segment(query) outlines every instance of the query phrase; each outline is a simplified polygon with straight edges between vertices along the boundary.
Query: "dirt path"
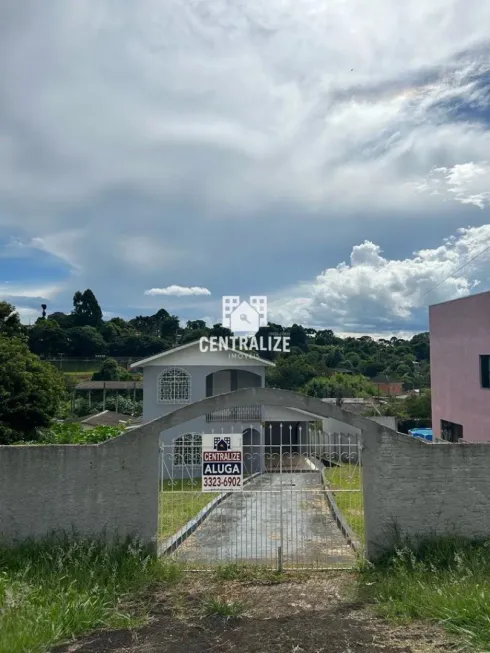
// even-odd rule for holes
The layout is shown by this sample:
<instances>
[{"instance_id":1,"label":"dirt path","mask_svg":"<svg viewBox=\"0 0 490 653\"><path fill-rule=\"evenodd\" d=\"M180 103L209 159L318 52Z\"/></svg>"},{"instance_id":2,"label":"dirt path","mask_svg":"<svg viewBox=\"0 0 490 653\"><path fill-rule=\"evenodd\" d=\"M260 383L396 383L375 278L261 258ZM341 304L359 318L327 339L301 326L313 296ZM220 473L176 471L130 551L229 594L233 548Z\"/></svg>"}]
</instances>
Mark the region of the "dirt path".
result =
<instances>
[{"instance_id":1,"label":"dirt path","mask_svg":"<svg viewBox=\"0 0 490 653\"><path fill-rule=\"evenodd\" d=\"M176 589L156 595L150 623L136 632L125 630L98 633L70 646L56 649L56 653L295 653L444 653L451 650L451 644L439 630L428 626L395 627L374 616L370 607L347 600L352 595L353 577L339 572L273 585L261 585L256 583L218 582L206 574L190 575ZM240 618L227 620L216 616L204 616L203 607L208 599L217 598L240 602L244 611Z\"/></svg>"}]
</instances>

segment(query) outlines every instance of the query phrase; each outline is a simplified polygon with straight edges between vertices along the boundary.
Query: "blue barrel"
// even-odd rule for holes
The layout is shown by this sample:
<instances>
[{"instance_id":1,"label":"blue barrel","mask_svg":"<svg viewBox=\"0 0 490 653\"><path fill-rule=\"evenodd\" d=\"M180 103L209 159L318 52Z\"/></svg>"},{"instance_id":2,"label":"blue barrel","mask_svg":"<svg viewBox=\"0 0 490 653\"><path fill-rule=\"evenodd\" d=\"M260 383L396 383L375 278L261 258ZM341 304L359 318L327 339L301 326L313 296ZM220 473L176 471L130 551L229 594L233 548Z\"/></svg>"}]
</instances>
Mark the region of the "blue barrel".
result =
<instances>
[{"instance_id":1,"label":"blue barrel","mask_svg":"<svg viewBox=\"0 0 490 653\"><path fill-rule=\"evenodd\" d=\"M421 428L419 429L415 429L409 430L409 435L416 437L421 438L428 441L433 441L433 433L432 429L426 428Z\"/></svg>"}]
</instances>

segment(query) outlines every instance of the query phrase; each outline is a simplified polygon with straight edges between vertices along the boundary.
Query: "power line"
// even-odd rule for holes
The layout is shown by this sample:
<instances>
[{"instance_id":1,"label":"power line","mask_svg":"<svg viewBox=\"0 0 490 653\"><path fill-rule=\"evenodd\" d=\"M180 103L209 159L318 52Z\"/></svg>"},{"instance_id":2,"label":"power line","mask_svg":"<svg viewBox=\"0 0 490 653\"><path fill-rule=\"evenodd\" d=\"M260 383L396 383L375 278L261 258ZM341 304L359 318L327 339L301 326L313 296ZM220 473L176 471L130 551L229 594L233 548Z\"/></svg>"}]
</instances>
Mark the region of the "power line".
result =
<instances>
[{"instance_id":1,"label":"power line","mask_svg":"<svg viewBox=\"0 0 490 653\"><path fill-rule=\"evenodd\" d=\"M490 249L490 244L480 252L471 258L458 268L451 273L446 277L436 284L425 293L421 296L424 297L430 293L439 286L465 267L470 263Z\"/></svg>"}]
</instances>

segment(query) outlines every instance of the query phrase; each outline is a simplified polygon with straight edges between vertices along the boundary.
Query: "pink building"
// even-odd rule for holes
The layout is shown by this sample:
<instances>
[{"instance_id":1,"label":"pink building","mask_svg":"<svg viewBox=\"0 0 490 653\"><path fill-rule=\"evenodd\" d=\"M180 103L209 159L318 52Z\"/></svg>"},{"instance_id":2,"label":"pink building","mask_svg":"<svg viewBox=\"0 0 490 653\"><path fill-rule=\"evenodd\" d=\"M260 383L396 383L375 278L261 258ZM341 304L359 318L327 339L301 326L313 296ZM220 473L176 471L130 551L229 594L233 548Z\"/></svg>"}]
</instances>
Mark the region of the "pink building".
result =
<instances>
[{"instance_id":1,"label":"pink building","mask_svg":"<svg viewBox=\"0 0 490 653\"><path fill-rule=\"evenodd\" d=\"M429 307L431 380L432 398L432 426L434 435L452 441L457 441L462 438L467 441L490 442L490 291L458 299Z\"/></svg>"}]
</instances>

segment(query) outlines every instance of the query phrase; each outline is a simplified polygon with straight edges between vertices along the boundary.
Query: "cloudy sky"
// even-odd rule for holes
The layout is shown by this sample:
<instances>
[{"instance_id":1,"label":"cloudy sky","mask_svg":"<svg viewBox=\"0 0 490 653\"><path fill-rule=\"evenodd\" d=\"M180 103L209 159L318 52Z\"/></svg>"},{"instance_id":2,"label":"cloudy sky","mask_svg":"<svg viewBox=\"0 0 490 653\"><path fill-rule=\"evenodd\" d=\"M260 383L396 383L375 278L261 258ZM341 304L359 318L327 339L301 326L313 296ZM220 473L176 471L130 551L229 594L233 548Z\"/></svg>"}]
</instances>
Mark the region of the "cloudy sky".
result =
<instances>
[{"instance_id":1,"label":"cloudy sky","mask_svg":"<svg viewBox=\"0 0 490 653\"><path fill-rule=\"evenodd\" d=\"M414 332L427 329L427 304L490 288L490 3L480 0L415 0L405 3L382 0L148 0L142 3L107 0L4 0L0 7L0 297L17 305L25 322L38 316L40 303L47 302L49 311L70 310L74 291L91 287L108 316L152 313L162 306L184 319L220 320L221 295L268 295L271 319L356 333Z\"/></svg>"}]
</instances>

